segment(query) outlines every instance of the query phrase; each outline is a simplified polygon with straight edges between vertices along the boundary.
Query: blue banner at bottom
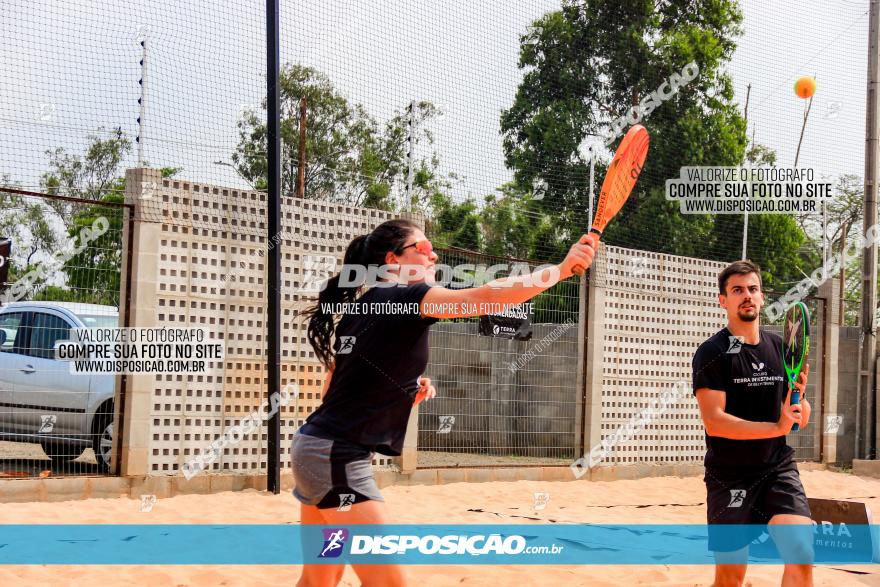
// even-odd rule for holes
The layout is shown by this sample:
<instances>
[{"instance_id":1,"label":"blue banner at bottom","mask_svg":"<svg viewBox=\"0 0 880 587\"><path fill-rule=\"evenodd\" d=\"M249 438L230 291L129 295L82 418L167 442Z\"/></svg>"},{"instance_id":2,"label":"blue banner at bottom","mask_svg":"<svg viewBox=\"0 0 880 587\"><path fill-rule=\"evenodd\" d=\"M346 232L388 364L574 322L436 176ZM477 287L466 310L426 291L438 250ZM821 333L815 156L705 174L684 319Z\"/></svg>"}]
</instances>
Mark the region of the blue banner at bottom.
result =
<instances>
[{"instance_id":1,"label":"blue banner at bottom","mask_svg":"<svg viewBox=\"0 0 880 587\"><path fill-rule=\"evenodd\" d=\"M715 564L718 555L720 562L762 564L869 564L875 562L880 526L833 524L795 526L542 524L526 525L363 525L335 526L263 525L4 525L0 526L0 564L68 564L101 565L137 564L272 565L307 564L483 564L600 565Z\"/></svg>"}]
</instances>

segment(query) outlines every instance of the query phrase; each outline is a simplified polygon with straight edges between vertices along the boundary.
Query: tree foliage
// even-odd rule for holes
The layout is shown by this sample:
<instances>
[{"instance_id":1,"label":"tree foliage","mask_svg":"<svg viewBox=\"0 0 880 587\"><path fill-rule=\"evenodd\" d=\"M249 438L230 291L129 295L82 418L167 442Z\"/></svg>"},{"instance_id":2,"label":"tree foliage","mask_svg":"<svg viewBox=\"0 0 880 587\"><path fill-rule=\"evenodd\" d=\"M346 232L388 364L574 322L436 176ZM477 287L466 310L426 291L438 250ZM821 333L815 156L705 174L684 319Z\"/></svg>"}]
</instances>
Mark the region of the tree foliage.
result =
<instances>
[{"instance_id":1,"label":"tree foliage","mask_svg":"<svg viewBox=\"0 0 880 587\"><path fill-rule=\"evenodd\" d=\"M89 143L83 155L70 154L62 146L46 152L49 162L49 170L41 177L41 187L46 193L55 195L60 194L71 197L99 201L106 195L119 187L119 167L123 158L131 150L131 142L118 127L108 139L95 135L89 135ZM68 230L72 228L76 204L59 200L46 200L46 205L50 207Z\"/></svg>"},{"instance_id":2,"label":"tree foliage","mask_svg":"<svg viewBox=\"0 0 880 587\"><path fill-rule=\"evenodd\" d=\"M305 198L335 201L387 210L424 208L435 191L442 188L444 181L437 172L439 162L435 154L413 160L413 189L410 202L403 199L408 172L408 127L412 123L414 143L434 144L429 123L440 114L431 102L421 101L397 111L385 124L378 123L360 104L353 104L338 91L327 76L315 69L297 64L286 64L280 75L282 163L281 182L283 196L295 195L300 153L300 100L306 100L306 161L304 178ZM247 112L238 123L240 140L232 158L238 172L258 189L265 189L267 184L267 129L263 113Z\"/></svg>"},{"instance_id":3,"label":"tree foliage","mask_svg":"<svg viewBox=\"0 0 880 587\"><path fill-rule=\"evenodd\" d=\"M541 204L544 211L573 226L587 227L586 210L588 163L578 148L586 135L601 141L608 138L615 121L690 62L699 67L699 76L672 97L656 107L645 121L652 139L648 161L630 201L605 234L606 243L677 254L694 254L695 240L706 235L711 221L698 215L681 216L664 198L664 180L677 176L683 165L736 165L742 161L746 143L745 123L733 101L732 82L722 68L732 55L742 16L736 2L709 0L674 0L667 2L564 2L561 10L542 16L521 39L520 66L525 72L511 107L502 113L501 122L506 160L520 186L531 186L538 182L548 186ZM597 177L604 176L604 166L597 164Z\"/></svg>"}]
</instances>

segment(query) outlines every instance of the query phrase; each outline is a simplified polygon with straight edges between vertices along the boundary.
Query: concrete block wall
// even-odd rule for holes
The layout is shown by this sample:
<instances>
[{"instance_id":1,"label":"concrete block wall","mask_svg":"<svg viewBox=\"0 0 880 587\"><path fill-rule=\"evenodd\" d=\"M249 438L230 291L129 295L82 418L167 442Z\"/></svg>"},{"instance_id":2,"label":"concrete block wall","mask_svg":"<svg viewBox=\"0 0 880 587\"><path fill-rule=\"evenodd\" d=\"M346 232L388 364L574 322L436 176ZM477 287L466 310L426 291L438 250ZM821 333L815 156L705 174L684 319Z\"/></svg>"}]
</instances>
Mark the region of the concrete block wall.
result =
<instances>
[{"instance_id":1,"label":"concrete block wall","mask_svg":"<svg viewBox=\"0 0 880 587\"><path fill-rule=\"evenodd\" d=\"M171 179L162 179L157 170L129 170L130 202L136 204L136 220L135 265L132 326L201 327L225 342L226 359L212 364L208 374L133 376L127 411L123 416L140 445L129 447L127 474L176 475L182 466L266 400L265 344L266 274L265 194ZM290 467L289 446L295 430L318 405L325 372L310 350L303 321L293 317L306 303L308 295L300 294L306 255L334 256L340 263L346 245L356 236L393 217L391 213L323 202L285 198L282 205L282 232L278 237L282 255L282 387L296 380L301 394L281 410L282 468ZM266 470L266 426L227 449L211 466L212 471L253 474ZM146 182L157 186L145 200L137 187Z\"/></svg>"},{"instance_id":2,"label":"concrete block wall","mask_svg":"<svg viewBox=\"0 0 880 587\"><path fill-rule=\"evenodd\" d=\"M577 458L582 435L587 451L640 413L681 380L690 384L692 355L697 346L725 324L724 314L717 304L717 275L725 263L604 246L590 277L584 324L536 324L531 342L480 337L476 323L439 323L432 330L429 373L442 394L415 414L407 442L408 470L413 468L416 432L420 449ZM136 204L132 293L132 326L203 327L226 342L226 358L204 375L132 376L127 399L124 475L176 475L180 467L265 401L266 238L265 194L162 178L157 170L129 170L127 200ZM322 202L285 198L282 209L282 383L299 382L300 396L282 410L282 467L289 467L289 444L296 429L318 404L324 375L307 342L304 322L293 319L308 297L299 293L308 254L340 258L350 239L393 217L390 213ZM699 463L705 454L703 431L695 401L688 395L605 459L606 465ZM211 470L254 474L265 470L265 428L224 451ZM525 366L512 372L506 367L556 329L563 332ZM451 434L437 434L441 415L457 418ZM159 187L146 198L138 186L152 182ZM847 452L844 441L837 453Z\"/></svg>"},{"instance_id":3,"label":"concrete block wall","mask_svg":"<svg viewBox=\"0 0 880 587\"><path fill-rule=\"evenodd\" d=\"M726 263L640 251L604 245L592 272L590 287L590 329L601 341L601 377L595 375L587 396L597 398L589 403L585 421L585 438L589 439L587 451L653 405L663 393L672 391L677 382L684 381L690 389L692 356L698 346L726 324L726 316L717 303L717 276ZM705 455L704 433L696 401L688 394L647 425L630 440L621 443L602 463L608 465L700 463Z\"/></svg>"}]
</instances>

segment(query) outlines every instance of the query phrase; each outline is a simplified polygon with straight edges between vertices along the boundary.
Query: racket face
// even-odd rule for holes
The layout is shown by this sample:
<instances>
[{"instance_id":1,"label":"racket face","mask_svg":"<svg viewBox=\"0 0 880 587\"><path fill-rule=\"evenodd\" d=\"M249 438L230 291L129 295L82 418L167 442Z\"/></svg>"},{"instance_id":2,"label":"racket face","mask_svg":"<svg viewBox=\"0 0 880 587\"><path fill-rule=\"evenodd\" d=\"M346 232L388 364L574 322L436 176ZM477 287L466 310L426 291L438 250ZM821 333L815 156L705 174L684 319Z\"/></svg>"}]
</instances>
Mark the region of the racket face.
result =
<instances>
[{"instance_id":1,"label":"racket face","mask_svg":"<svg viewBox=\"0 0 880 587\"><path fill-rule=\"evenodd\" d=\"M798 302L787 311L784 322L782 348L782 358L789 381L793 383L798 377L806 356L809 350L809 312L804 302Z\"/></svg>"},{"instance_id":2,"label":"racket face","mask_svg":"<svg viewBox=\"0 0 880 587\"><path fill-rule=\"evenodd\" d=\"M602 233L609 222L623 206L632 191L642 169L648 152L650 138L646 129L641 125L633 125L626 134L620 144L609 167L602 185L595 216L592 223L592 230Z\"/></svg>"}]
</instances>

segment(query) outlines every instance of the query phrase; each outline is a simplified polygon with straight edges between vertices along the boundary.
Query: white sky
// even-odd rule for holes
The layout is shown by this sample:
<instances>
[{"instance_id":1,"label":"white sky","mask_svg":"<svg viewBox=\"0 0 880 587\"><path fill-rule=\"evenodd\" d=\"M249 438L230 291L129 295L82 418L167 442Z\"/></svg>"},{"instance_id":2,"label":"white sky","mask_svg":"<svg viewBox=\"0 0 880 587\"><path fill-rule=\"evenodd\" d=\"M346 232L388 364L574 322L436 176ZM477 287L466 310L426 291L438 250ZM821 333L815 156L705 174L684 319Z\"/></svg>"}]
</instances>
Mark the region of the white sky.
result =
<instances>
[{"instance_id":1,"label":"white sky","mask_svg":"<svg viewBox=\"0 0 880 587\"><path fill-rule=\"evenodd\" d=\"M81 152L91 131L119 126L133 139L136 129L140 47L137 41L139 27L149 26L151 45L149 65L146 158L153 166L183 166L180 178L245 187L232 170L212 163L229 159L238 139L235 123L242 107L258 104L264 92L264 1L208 2L157 0L121 3L79 0L48 4L22 0L5 0L0 19L0 151L0 171L33 188L47 165L45 150L61 146L73 153ZM455 195L484 195L511 178L504 165L498 121L501 110L510 106L522 73L517 68L519 36L533 19L559 6L558 2L505 0L422 2L363 0L282 2L282 61L298 61L324 71L351 101L360 103L378 120L386 119L413 99L428 99L441 106L447 115L433 124L443 168L464 177ZM781 166L793 163L804 104L792 92L793 81L802 74L817 75L819 84L799 163L827 174L863 173L868 0L744 0L744 35L730 67L739 101L744 103L747 84L752 83L750 114L758 142L777 149ZM125 166L136 165L135 148Z\"/></svg>"}]
</instances>

